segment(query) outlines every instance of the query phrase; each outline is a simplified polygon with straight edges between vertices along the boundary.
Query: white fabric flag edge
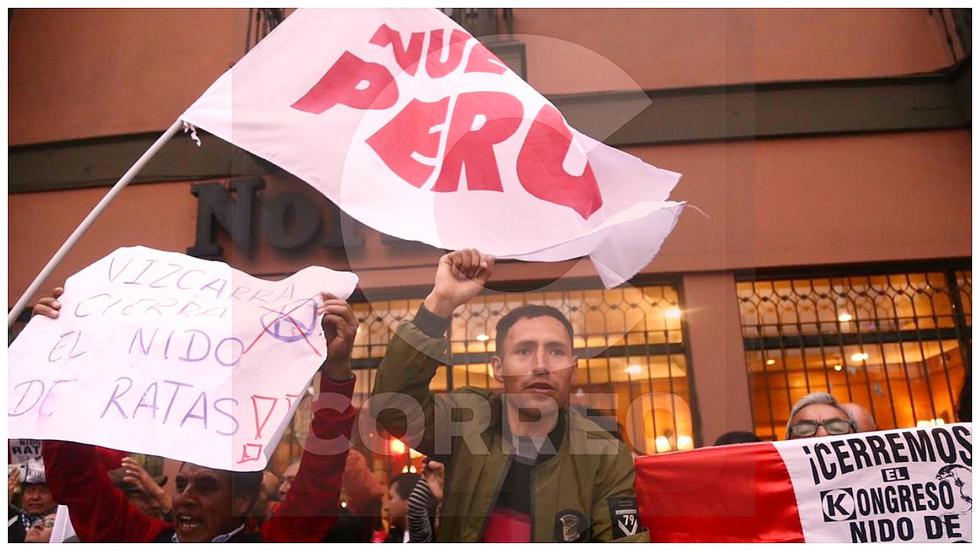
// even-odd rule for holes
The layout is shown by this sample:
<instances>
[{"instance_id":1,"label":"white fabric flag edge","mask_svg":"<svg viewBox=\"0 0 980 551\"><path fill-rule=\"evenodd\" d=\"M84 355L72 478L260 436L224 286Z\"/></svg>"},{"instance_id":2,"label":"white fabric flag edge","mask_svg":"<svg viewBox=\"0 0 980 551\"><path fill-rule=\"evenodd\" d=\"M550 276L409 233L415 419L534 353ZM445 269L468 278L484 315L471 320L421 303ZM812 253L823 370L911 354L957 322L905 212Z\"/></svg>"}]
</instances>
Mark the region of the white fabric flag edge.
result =
<instances>
[{"instance_id":1,"label":"white fabric flag edge","mask_svg":"<svg viewBox=\"0 0 980 551\"><path fill-rule=\"evenodd\" d=\"M675 226L686 202L640 200L623 209L572 240L530 250L497 255L498 258L511 258L520 260L556 262L589 256L599 277L607 288L616 287L633 277L657 255L664 242ZM232 67L225 71L178 119L186 124L203 128L218 137L269 161L311 186L339 206L339 197L332 196L328 186L315 185L289 170L287 162L274 152L260 153L249 147L235 143L233 132L234 115L218 116L214 120L227 120L227 125L198 124L195 117L188 117L188 112L216 110L223 115L234 111L232 106L217 106L200 100L207 98L231 97L232 73L237 67L240 71L253 64L270 39L289 28L288 18ZM608 152L623 157L613 162L636 165L631 169L652 172L646 176L662 175L673 181L665 185L667 197L683 175L651 165L633 155L607 145L568 126L593 163L602 163ZM636 247L637 242L644 242L643 252L632 259L621 256L618 251L625 246ZM386 229L375 228L348 210L342 209L359 222L384 233L392 233ZM417 240L437 248L444 248L445 244L432 238ZM660 211L665 209L673 213L669 223L665 224ZM651 236L667 227L660 239L650 240ZM449 25L469 33L455 22L447 18ZM554 106L552 102L545 98L546 104ZM593 247L585 247L588 242L594 243ZM293 16L305 10L299 8Z\"/></svg>"}]
</instances>

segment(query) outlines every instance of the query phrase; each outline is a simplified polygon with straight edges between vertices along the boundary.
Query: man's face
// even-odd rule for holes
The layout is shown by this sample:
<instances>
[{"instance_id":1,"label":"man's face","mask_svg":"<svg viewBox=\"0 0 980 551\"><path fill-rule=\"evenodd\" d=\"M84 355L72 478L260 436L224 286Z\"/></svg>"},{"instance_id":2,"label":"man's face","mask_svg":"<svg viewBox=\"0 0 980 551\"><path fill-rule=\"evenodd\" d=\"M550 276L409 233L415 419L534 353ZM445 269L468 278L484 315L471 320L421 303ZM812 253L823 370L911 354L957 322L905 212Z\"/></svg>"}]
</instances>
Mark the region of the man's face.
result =
<instances>
[{"instance_id":1,"label":"man's face","mask_svg":"<svg viewBox=\"0 0 980 551\"><path fill-rule=\"evenodd\" d=\"M282 478L282 482L278 489L280 501L284 500L298 471L299 465L297 462L289 466L284 472Z\"/></svg>"},{"instance_id":2,"label":"man's face","mask_svg":"<svg viewBox=\"0 0 980 551\"><path fill-rule=\"evenodd\" d=\"M30 527L25 536L24 543L48 543L50 540L56 516L53 512L39 519Z\"/></svg>"},{"instance_id":3,"label":"man's face","mask_svg":"<svg viewBox=\"0 0 980 551\"><path fill-rule=\"evenodd\" d=\"M404 529L406 526L406 520L408 509L408 502L400 497L396 490L396 484L390 484L388 491L388 503L387 507L389 520L392 526L398 527Z\"/></svg>"},{"instance_id":4,"label":"man's face","mask_svg":"<svg viewBox=\"0 0 980 551\"><path fill-rule=\"evenodd\" d=\"M53 498L49 489L46 484L28 484L25 488L22 503L22 507L28 514L37 515L48 513L54 511L57 505Z\"/></svg>"},{"instance_id":5,"label":"man's face","mask_svg":"<svg viewBox=\"0 0 980 551\"><path fill-rule=\"evenodd\" d=\"M181 542L210 542L214 537L237 528L241 517L247 512L252 500L244 496L234 496L231 485L231 477L230 472L184 463L175 479L177 494L173 500L174 527Z\"/></svg>"},{"instance_id":6,"label":"man's face","mask_svg":"<svg viewBox=\"0 0 980 551\"><path fill-rule=\"evenodd\" d=\"M520 319L511 328L504 341L504 349L491 359L495 379L504 384L505 392L515 400L520 407L541 409L546 415L555 405L562 406L567 404L571 385L577 368L577 358L573 355L572 342L563 324L557 319L547 316Z\"/></svg>"},{"instance_id":7,"label":"man's face","mask_svg":"<svg viewBox=\"0 0 980 551\"><path fill-rule=\"evenodd\" d=\"M832 420L840 420L847 421L848 417L846 413L838 408L828 404L812 404L801 409L792 419L791 426L801 421L826 422ZM811 436L800 436L794 433L790 435L790 439L827 436L829 434L823 425L818 426L815 434Z\"/></svg>"}]
</instances>

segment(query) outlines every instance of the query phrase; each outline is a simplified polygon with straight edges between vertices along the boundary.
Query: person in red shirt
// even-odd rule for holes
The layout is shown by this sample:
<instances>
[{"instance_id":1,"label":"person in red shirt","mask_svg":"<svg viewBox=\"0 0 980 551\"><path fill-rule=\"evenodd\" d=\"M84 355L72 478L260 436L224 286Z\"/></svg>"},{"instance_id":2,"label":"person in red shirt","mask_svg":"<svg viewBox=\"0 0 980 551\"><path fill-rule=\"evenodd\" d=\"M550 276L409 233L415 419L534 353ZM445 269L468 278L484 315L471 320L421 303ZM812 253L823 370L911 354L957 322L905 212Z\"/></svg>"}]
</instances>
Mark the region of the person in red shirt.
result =
<instances>
[{"instance_id":1,"label":"person in red shirt","mask_svg":"<svg viewBox=\"0 0 980 551\"><path fill-rule=\"evenodd\" d=\"M335 520L347 451L324 456L305 449L290 493L274 516L264 523L259 532L245 532L245 517L260 492L262 472L233 472L184 463L175 478L177 494L173 499L173 523L145 515L131 505L121 491L115 488L101 465L96 447L74 442L44 441L42 451L52 493L57 501L68 506L72 523L81 542L314 542L323 539ZM355 382L350 365L350 356L358 325L356 318L347 302L325 293L319 311L324 314L322 324L327 342L328 358L321 367L320 394L338 394L350 399ZM343 438L349 442L355 412L348 401L343 412L332 409L329 403L315 404L311 433L323 441ZM53 297L45 297L34 308L34 314L58 317L60 287Z\"/></svg>"}]
</instances>

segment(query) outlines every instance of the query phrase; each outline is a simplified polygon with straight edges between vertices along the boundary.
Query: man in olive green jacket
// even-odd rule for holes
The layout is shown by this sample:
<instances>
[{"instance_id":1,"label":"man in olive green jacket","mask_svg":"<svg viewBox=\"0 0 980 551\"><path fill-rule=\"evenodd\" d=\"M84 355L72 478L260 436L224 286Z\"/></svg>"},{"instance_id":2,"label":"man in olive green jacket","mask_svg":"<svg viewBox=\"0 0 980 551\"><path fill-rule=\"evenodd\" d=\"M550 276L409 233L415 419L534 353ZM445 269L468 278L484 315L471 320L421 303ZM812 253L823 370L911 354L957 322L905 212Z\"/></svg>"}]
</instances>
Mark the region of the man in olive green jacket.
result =
<instances>
[{"instance_id":1,"label":"man in olive green jacket","mask_svg":"<svg viewBox=\"0 0 980 551\"><path fill-rule=\"evenodd\" d=\"M414 448L446 464L445 499L442 505L436 542L535 542L648 541L648 535L639 522L633 485L634 475L632 457L625 445L567 403L577 363L572 346L572 326L558 310L545 306L521 306L502 318L497 325L496 354L491 360L495 379L505 386L502 394L469 387L437 395L427 388L438 367L447 363L448 342L445 336L453 311L481 291L492 271L493 258L472 250L462 250L441 257L434 287L413 321L400 325L380 366L369 409L388 431L401 436Z\"/></svg>"}]
</instances>

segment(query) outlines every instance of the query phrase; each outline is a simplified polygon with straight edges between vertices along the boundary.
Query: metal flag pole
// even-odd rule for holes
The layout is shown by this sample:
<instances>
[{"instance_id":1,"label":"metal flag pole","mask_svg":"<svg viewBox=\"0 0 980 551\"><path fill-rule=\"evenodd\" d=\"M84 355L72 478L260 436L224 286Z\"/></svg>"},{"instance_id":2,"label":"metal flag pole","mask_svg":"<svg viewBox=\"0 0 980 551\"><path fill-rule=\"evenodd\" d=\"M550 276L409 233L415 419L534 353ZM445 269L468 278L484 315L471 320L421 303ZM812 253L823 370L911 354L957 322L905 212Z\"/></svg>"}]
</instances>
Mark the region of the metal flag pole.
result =
<instances>
[{"instance_id":1,"label":"metal flag pole","mask_svg":"<svg viewBox=\"0 0 980 551\"><path fill-rule=\"evenodd\" d=\"M38 290L41 285L51 274L95 220L121 190L122 191L145 165L181 127L182 123L178 118L116 183L87 216L68 238L33 281L8 314L8 329L13 325L28 301Z\"/></svg>"}]
</instances>

